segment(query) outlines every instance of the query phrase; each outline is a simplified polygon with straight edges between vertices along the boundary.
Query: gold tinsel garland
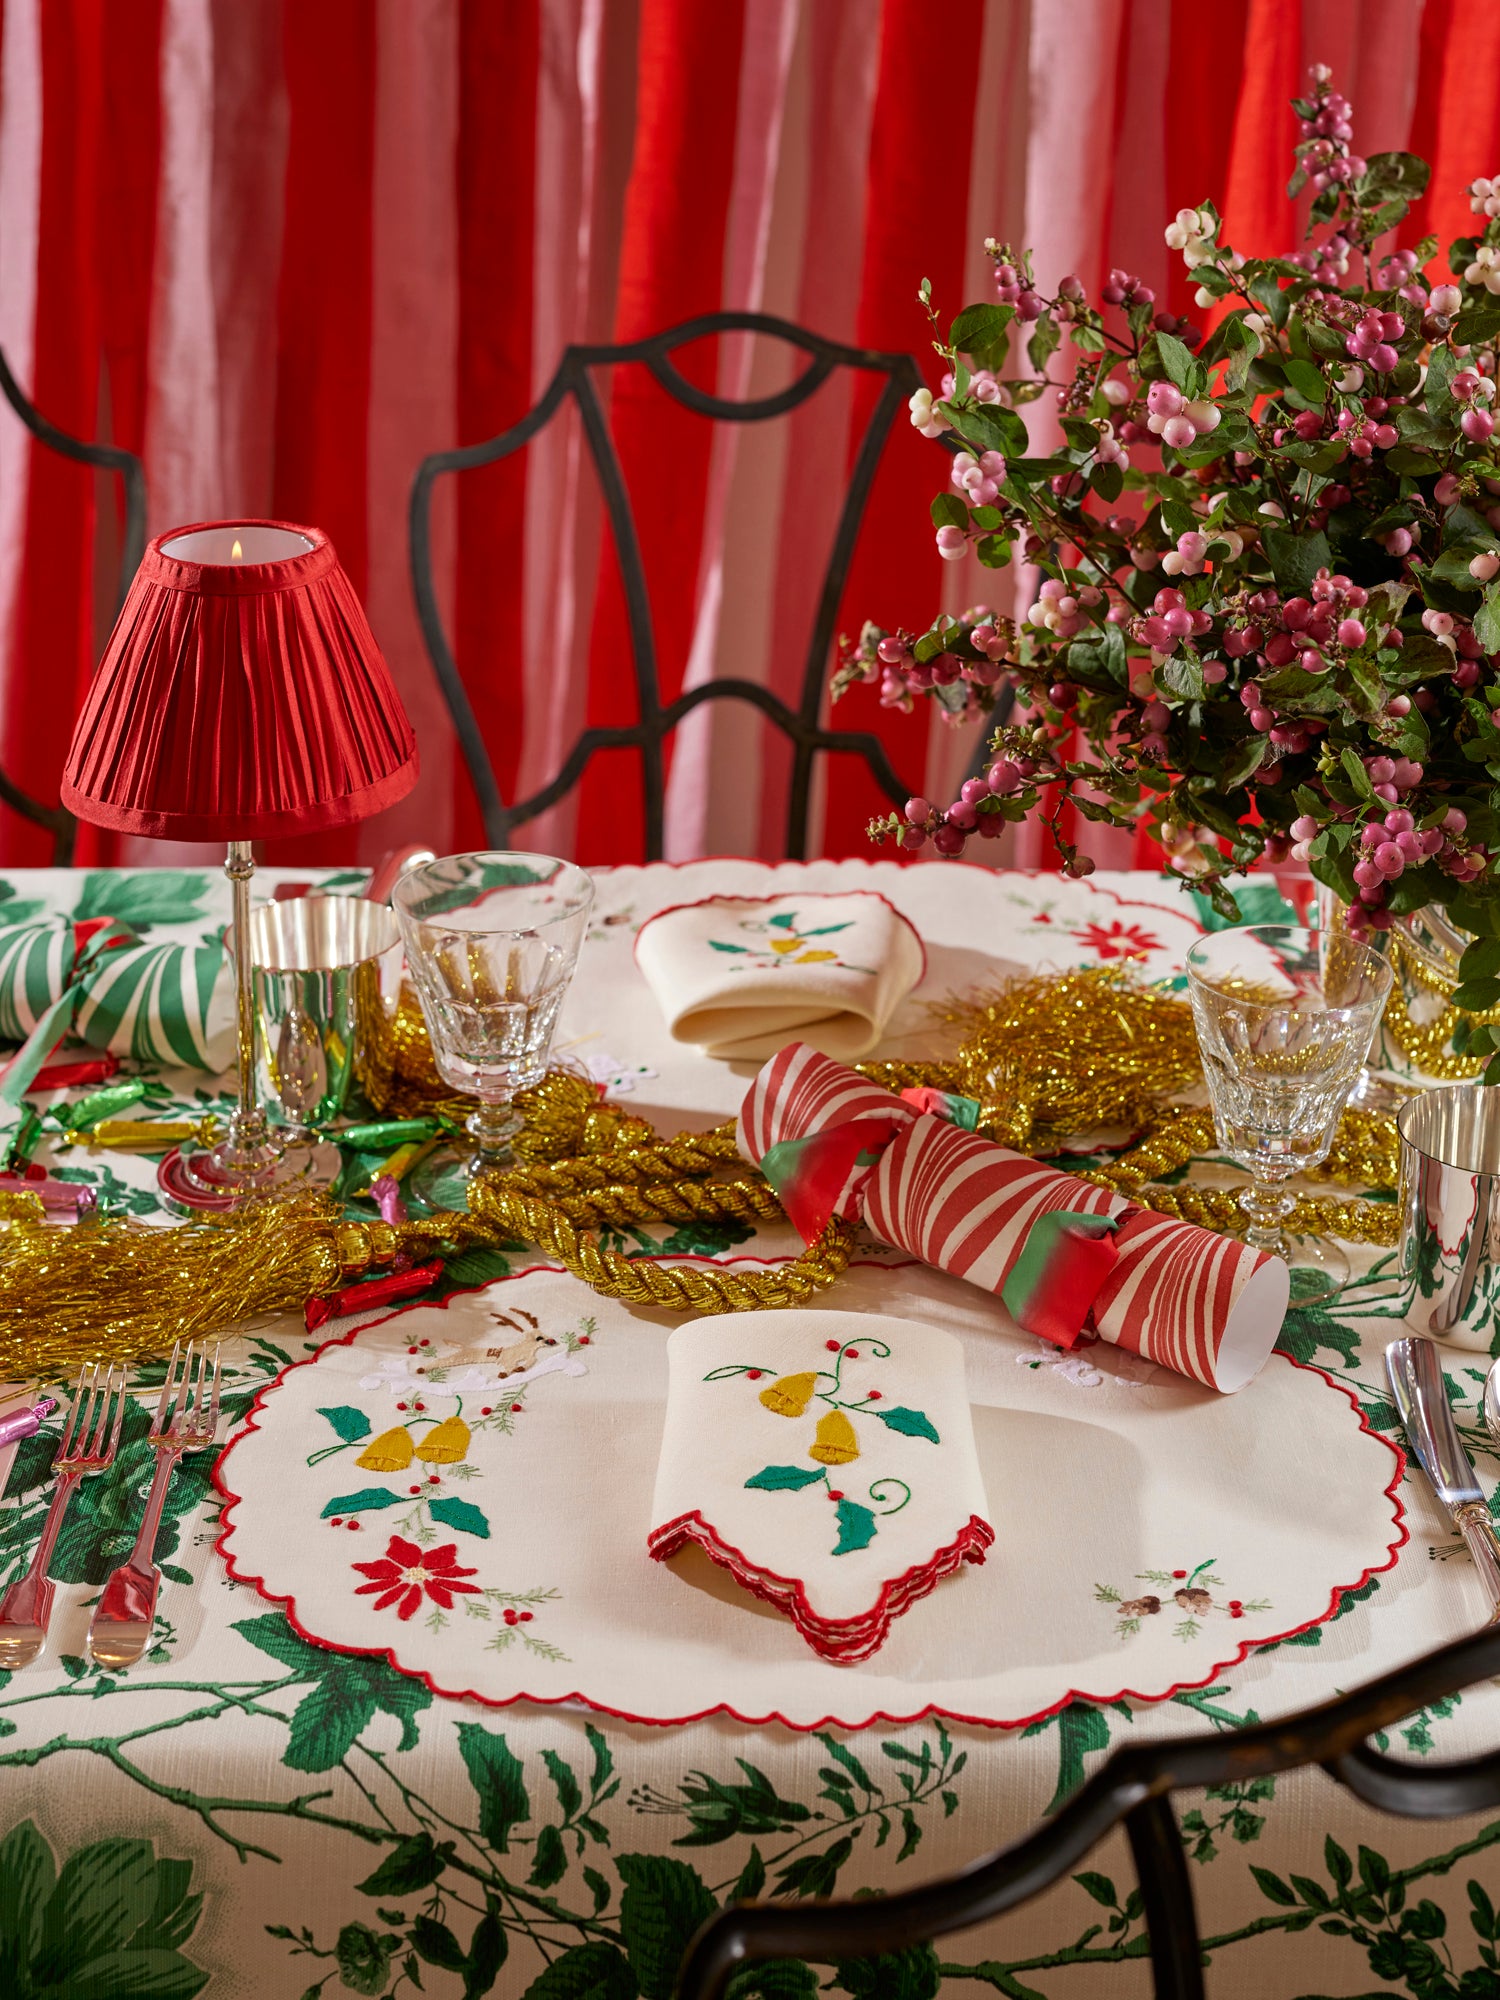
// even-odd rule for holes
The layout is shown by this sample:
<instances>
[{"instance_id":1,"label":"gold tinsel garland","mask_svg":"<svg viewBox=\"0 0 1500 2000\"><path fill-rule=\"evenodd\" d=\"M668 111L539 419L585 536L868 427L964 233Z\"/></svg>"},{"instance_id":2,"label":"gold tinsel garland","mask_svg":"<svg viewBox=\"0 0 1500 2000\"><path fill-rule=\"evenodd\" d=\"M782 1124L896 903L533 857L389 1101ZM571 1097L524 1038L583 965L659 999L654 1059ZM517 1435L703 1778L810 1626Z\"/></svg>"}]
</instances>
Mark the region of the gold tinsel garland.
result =
<instances>
[{"instance_id":1,"label":"gold tinsel garland","mask_svg":"<svg viewBox=\"0 0 1500 2000\"><path fill-rule=\"evenodd\" d=\"M0 1195L0 1379L55 1378L92 1359L141 1360L181 1339L300 1309L306 1300L393 1265L469 1249L534 1244L599 1292L645 1307L705 1313L799 1304L837 1279L850 1260L855 1231L839 1220L794 1260L770 1270L748 1271L627 1256L595 1240L596 1233L666 1223L773 1223L782 1213L771 1186L738 1157L733 1125L661 1138L645 1120L600 1100L588 1079L560 1069L518 1101L525 1118L514 1167L475 1186L467 1212L443 1212L397 1224L349 1222L330 1198L295 1194L250 1203L234 1217L163 1229L120 1218L86 1220L69 1230L45 1222L35 1195ZM1103 968L1017 982L995 994L947 1003L938 1013L958 1047L939 1062L866 1064L864 1073L896 1089L923 1083L978 1099L980 1132L1017 1149L1044 1155L1106 1127L1137 1127L1134 1143L1104 1163L1072 1169L1152 1209L1220 1231L1236 1228L1242 1217L1233 1189L1163 1181L1215 1147L1209 1113L1170 1101L1203 1082L1189 1007L1182 1001L1142 987L1124 970ZM391 1116L467 1106L444 1098L414 1003L403 1004L378 1109ZM1397 1173L1394 1120L1347 1110L1323 1175L1349 1185L1392 1190ZM1392 1204L1307 1195L1289 1218L1292 1229L1389 1246L1399 1230Z\"/></svg>"}]
</instances>

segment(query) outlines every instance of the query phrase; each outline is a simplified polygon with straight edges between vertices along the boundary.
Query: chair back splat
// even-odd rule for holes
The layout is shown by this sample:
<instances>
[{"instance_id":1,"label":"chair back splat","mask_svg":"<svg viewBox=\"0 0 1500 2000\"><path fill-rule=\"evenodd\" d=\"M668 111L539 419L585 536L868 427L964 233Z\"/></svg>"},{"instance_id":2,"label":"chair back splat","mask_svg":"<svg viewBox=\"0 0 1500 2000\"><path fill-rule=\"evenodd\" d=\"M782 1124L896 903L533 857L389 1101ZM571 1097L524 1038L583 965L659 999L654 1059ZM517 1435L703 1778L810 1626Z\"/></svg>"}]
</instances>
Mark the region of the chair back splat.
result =
<instances>
[{"instance_id":1,"label":"chair back splat","mask_svg":"<svg viewBox=\"0 0 1500 2000\"><path fill-rule=\"evenodd\" d=\"M1015 1843L951 1877L877 1898L819 1903L750 1903L732 1906L706 1922L688 1949L678 1976L677 2000L720 2000L740 1967L782 1957L828 1962L900 1951L999 1917L1060 1882L1116 1826L1124 1824L1140 1884L1157 2000L1205 2000L1201 1942L1186 1856L1171 1797L1176 1791L1235 1784L1318 1764L1366 1804L1406 1818L1454 1818L1500 1807L1500 1748L1447 1766L1403 1764L1370 1748L1367 1739L1423 1708L1500 1674L1500 1625L1492 1625L1358 1689L1291 1717L1234 1731L1127 1745L1114 1753L1052 1818Z\"/></svg>"},{"instance_id":2,"label":"chair back splat","mask_svg":"<svg viewBox=\"0 0 1500 2000\"><path fill-rule=\"evenodd\" d=\"M731 699L756 707L793 746L784 846L787 859L805 859L814 757L833 750L861 756L884 795L899 806L909 795L875 733L826 728L820 720L834 631L858 532L883 448L899 407L922 383L912 356L847 347L772 315L744 312L707 314L630 344L568 347L541 401L511 429L481 444L428 455L417 472L410 501L410 557L421 630L475 789L489 845L507 848L516 830L570 793L598 751L631 747L639 752L646 859L662 858L667 738L687 714L707 703ZM824 575L795 708L758 683L728 676L688 689L668 704L661 697L655 633L634 514L593 371L625 362L642 362L659 385L681 405L708 419L752 424L784 415L805 403L839 367L885 377L859 445ZM553 778L522 800L506 803L438 610L432 569L431 512L434 483L441 475L493 464L527 445L570 397L576 405L600 485L623 583L638 715L631 726L583 728ZM781 340L810 357L804 372L775 394L738 402L704 391L685 378L672 358L676 350L703 337L734 333L761 334Z\"/></svg>"},{"instance_id":3,"label":"chair back splat","mask_svg":"<svg viewBox=\"0 0 1500 2000\"><path fill-rule=\"evenodd\" d=\"M59 455L121 476L125 505L120 571L114 614L118 615L145 548L147 497L144 465L139 457L120 447L86 443L63 431L43 416L20 388L4 354L0 350L0 393L39 444ZM77 821L61 804L50 806L33 799L0 769L0 801L53 835L53 864L66 866L72 863Z\"/></svg>"}]
</instances>

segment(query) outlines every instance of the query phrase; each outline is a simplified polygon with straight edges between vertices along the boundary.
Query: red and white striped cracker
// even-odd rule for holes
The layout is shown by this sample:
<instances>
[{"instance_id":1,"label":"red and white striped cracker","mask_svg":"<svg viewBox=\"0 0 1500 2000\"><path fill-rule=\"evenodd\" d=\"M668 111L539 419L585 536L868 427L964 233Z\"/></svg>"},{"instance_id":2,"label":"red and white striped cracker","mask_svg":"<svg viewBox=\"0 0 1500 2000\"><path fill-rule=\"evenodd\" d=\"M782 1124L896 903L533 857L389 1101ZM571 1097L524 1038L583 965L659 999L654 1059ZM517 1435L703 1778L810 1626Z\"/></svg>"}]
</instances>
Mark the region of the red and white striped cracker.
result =
<instances>
[{"instance_id":1,"label":"red and white striped cracker","mask_svg":"<svg viewBox=\"0 0 1500 2000\"><path fill-rule=\"evenodd\" d=\"M1228 1237L1139 1209L1119 1195L1046 1166L912 1108L833 1061L799 1044L781 1051L756 1077L740 1114L739 1145L757 1163L774 1143L862 1117L904 1124L873 1170L858 1169L841 1194L838 1213L862 1218L876 1236L931 1265L999 1294L1037 1217L1053 1210L1118 1216L1117 1259L1094 1304L1093 1324L1101 1338L1225 1393L1241 1388L1264 1366L1279 1333L1288 1300L1290 1278L1284 1262Z\"/></svg>"},{"instance_id":2,"label":"red and white striped cracker","mask_svg":"<svg viewBox=\"0 0 1500 2000\"><path fill-rule=\"evenodd\" d=\"M742 1155L758 1166L773 1145L866 1117L904 1124L920 1115L893 1093L803 1043L792 1043L777 1053L756 1075L742 1103L737 1126L737 1144ZM854 1169L835 1206L835 1213L856 1220L863 1208L852 1192L867 1170Z\"/></svg>"},{"instance_id":3,"label":"red and white striped cracker","mask_svg":"<svg viewBox=\"0 0 1500 2000\"><path fill-rule=\"evenodd\" d=\"M1233 1238L1137 1209L1116 1237L1119 1255L1095 1301L1093 1320L1101 1338L1228 1394L1245 1386L1263 1367L1273 1349L1288 1307L1290 1275L1286 1263Z\"/></svg>"}]
</instances>

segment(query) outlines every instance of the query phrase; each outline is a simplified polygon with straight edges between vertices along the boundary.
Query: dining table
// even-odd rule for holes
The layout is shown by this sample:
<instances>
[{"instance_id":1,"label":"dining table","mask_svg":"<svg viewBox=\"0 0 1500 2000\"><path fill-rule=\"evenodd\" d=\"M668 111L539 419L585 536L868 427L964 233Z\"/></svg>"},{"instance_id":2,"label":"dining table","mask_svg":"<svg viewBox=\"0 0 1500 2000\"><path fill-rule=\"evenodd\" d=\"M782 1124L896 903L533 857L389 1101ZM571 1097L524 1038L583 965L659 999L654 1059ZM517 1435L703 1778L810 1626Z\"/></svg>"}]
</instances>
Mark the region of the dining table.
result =
<instances>
[{"instance_id":1,"label":"dining table","mask_svg":"<svg viewBox=\"0 0 1500 2000\"><path fill-rule=\"evenodd\" d=\"M566 1358L496 1414L495 1448L542 1423L569 1475L453 1486L449 1522L485 1503L483 1544L443 1525L450 1574L499 1579L427 1628L362 1602L368 1640L351 1639L353 1563L379 1569L387 1532L367 1503L333 1519L327 1498L359 1483L346 1457L278 1482L266 1454L276 1412L304 1406L334 1455L378 1431L397 1392L379 1377L423 1344L390 1309L309 1329L297 1315L225 1330L218 1444L181 1461L155 1547L163 1579L149 1651L125 1671L90 1663L84 1641L93 1605L140 1521L165 1356L133 1368L122 1445L111 1468L82 1482L52 1562L58 1591L46 1652L0 1680L0 1957L16 1992L149 2000L517 1995L539 2000L665 2000L697 1926L734 1898L878 1895L959 1870L1037 1826L1121 1745L1221 1732L1297 1713L1479 1627L1486 1604L1450 1520L1404 1455L1383 1352L1404 1326L1393 1252L1351 1245L1354 1278L1331 1302L1290 1311L1264 1376L1229 1398L1088 1342L1065 1351L1019 1329L998 1300L865 1239L817 1307L947 1323L967 1353L995 1537L985 1564L908 1610L886 1652L789 1693L806 1645L784 1620L715 1579L650 1565L642 1494L657 1447L669 1314L602 1300L533 1246L471 1249L451 1259L421 1325L530 1324ZM876 891L916 928L926 963L875 1054L918 1061L941 1045L943 1001L1070 968L1107 966L1181 996L1187 949L1222 918L1187 883L1145 872L1068 877L934 861L832 860L780 864L724 858L596 869L593 915L555 1033L554 1058L663 1132L704 1132L734 1116L757 1068L673 1039L634 955L646 919L701 900ZM1315 1769L1176 1797L1214 2000L1500 1994L1500 1818L1426 1822L1381 1817ZM1063 1883L984 1929L831 1968L778 1961L736 1975L735 2000L840 1992L881 2000L989 1991L1019 2000L1125 2000L1151 1991L1143 1903L1124 1838L1114 1835ZM0 884L0 926L108 914L154 941L214 942L229 915L228 884L211 869L12 870ZM784 1222L619 1229L626 1254L743 1270L775 1268L800 1249ZM0 1582L20 1574L35 1546L70 1390L42 1384L65 1405L0 1461ZM52 1174L92 1186L100 1211L166 1226L153 1156L92 1150L54 1131L34 1155ZM1413 1713L1380 1746L1434 1765L1500 1745L1500 1692L1488 1685ZM1481 1424L1485 1355L1443 1350L1454 1414L1500 1516L1500 1451ZM211 1115L232 1103L233 1077L125 1058L152 1079L151 1114ZM1360 1472L1335 1555L1320 1541L1326 1435ZM264 870L257 896L361 892L362 870ZM1265 879L1255 914L1296 916L1295 895ZM695 1646L693 1604L728 1650ZM278 1588L278 1535L302 1583ZM83 1092L34 1093L44 1111Z\"/></svg>"}]
</instances>

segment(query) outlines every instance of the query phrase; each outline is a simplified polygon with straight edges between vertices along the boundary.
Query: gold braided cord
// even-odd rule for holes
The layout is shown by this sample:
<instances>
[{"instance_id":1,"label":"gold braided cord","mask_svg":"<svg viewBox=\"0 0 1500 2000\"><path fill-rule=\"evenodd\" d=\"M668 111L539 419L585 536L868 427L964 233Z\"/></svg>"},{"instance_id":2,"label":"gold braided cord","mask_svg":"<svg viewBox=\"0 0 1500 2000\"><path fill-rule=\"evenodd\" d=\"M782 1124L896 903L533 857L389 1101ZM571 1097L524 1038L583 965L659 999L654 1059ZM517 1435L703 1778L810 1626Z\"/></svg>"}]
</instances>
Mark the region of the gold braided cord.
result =
<instances>
[{"instance_id":1,"label":"gold braided cord","mask_svg":"<svg viewBox=\"0 0 1500 2000\"><path fill-rule=\"evenodd\" d=\"M1458 983L1457 976L1446 978L1433 970L1397 928L1389 934L1389 952L1395 976L1383 1017L1383 1029L1411 1063L1426 1074L1444 1081L1468 1080L1480 1075L1488 1059L1487 1055L1463 1056L1453 1050L1452 1037L1459 1027L1500 1023L1500 1008L1477 1014L1461 1012L1449 1004ZM1414 1018L1408 992L1411 987L1438 1003L1428 1019Z\"/></svg>"},{"instance_id":2,"label":"gold braided cord","mask_svg":"<svg viewBox=\"0 0 1500 2000\"><path fill-rule=\"evenodd\" d=\"M731 1221L752 1224L783 1220L783 1210L775 1193L763 1179L706 1184L693 1181L658 1183L648 1190L632 1186L601 1186L583 1193L538 1195L518 1184L518 1176L497 1176L493 1185L509 1197L530 1203L532 1210L556 1214L577 1228L627 1228L642 1224Z\"/></svg>"},{"instance_id":3,"label":"gold braided cord","mask_svg":"<svg viewBox=\"0 0 1500 2000\"><path fill-rule=\"evenodd\" d=\"M1299 1197L1284 1224L1294 1235L1337 1236L1345 1240L1391 1248L1399 1238L1400 1216L1395 1204L1306 1195ZM1244 1228L1245 1217L1235 1190L1189 1183L1175 1188L1148 1184L1130 1189L1130 1199L1142 1207L1214 1231L1235 1235ZM1103 1172L1084 1172L1078 1177L1105 1186L1115 1185Z\"/></svg>"},{"instance_id":4,"label":"gold braided cord","mask_svg":"<svg viewBox=\"0 0 1500 2000\"><path fill-rule=\"evenodd\" d=\"M854 1226L837 1218L795 1261L772 1270L746 1273L696 1265L671 1265L651 1259L628 1257L592 1242L550 1203L538 1202L506 1186L502 1176L477 1181L470 1194L471 1215L499 1235L536 1244L596 1291L632 1304L704 1314L796 1305L833 1282L848 1267L854 1240Z\"/></svg>"},{"instance_id":5,"label":"gold braided cord","mask_svg":"<svg viewBox=\"0 0 1500 2000\"><path fill-rule=\"evenodd\" d=\"M840 1220L791 1263L753 1270L622 1255L590 1234L667 1223L767 1223L783 1214L771 1186L739 1157L732 1122L705 1133L658 1134L643 1118L601 1101L590 1079L560 1068L518 1101L525 1120L514 1166L471 1189L469 1210L415 1217L399 1225L348 1222L328 1197L285 1194L250 1203L234 1215L163 1230L125 1218L91 1219L65 1230L45 1221L34 1194L0 1194L0 1379L57 1378L92 1360L139 1361L184 1338L283 1313L388 1266L398 1251L414 1260L531 1242L595 1290L633 1305L700 1314L799 1305L831 1284L848 1266L856 1231ZM1123 1124L1136 1128L1132 1144L1112 1158L1056 1162L1159 1213L1232 1234L1244 1225L1235 1190L1174 1179L1217 1148L1208 1112L1173 1101L1202 1082L1188 1005L1109 967L1027 981L938 1010L960 1037L956 1052L936 1062L866 1064L864 1074L895 1090L923 1084L979 1099L978 1130L1021 1151L1055 1155L1059 1146ZM1398 1168L1393 1119L1346 1110L1322 1175L1347 1185L1392 1191ZM1396 1241L1400 1221L1393 1203L1303 1194L1288 1221L1292 1230L1387 1246ZM421 1076L420 1051L406 1022L406 1076ZM433 1111L432 1090L419 1102L391 1098L380 1109Z\"/></svg>"}]
</instances>

